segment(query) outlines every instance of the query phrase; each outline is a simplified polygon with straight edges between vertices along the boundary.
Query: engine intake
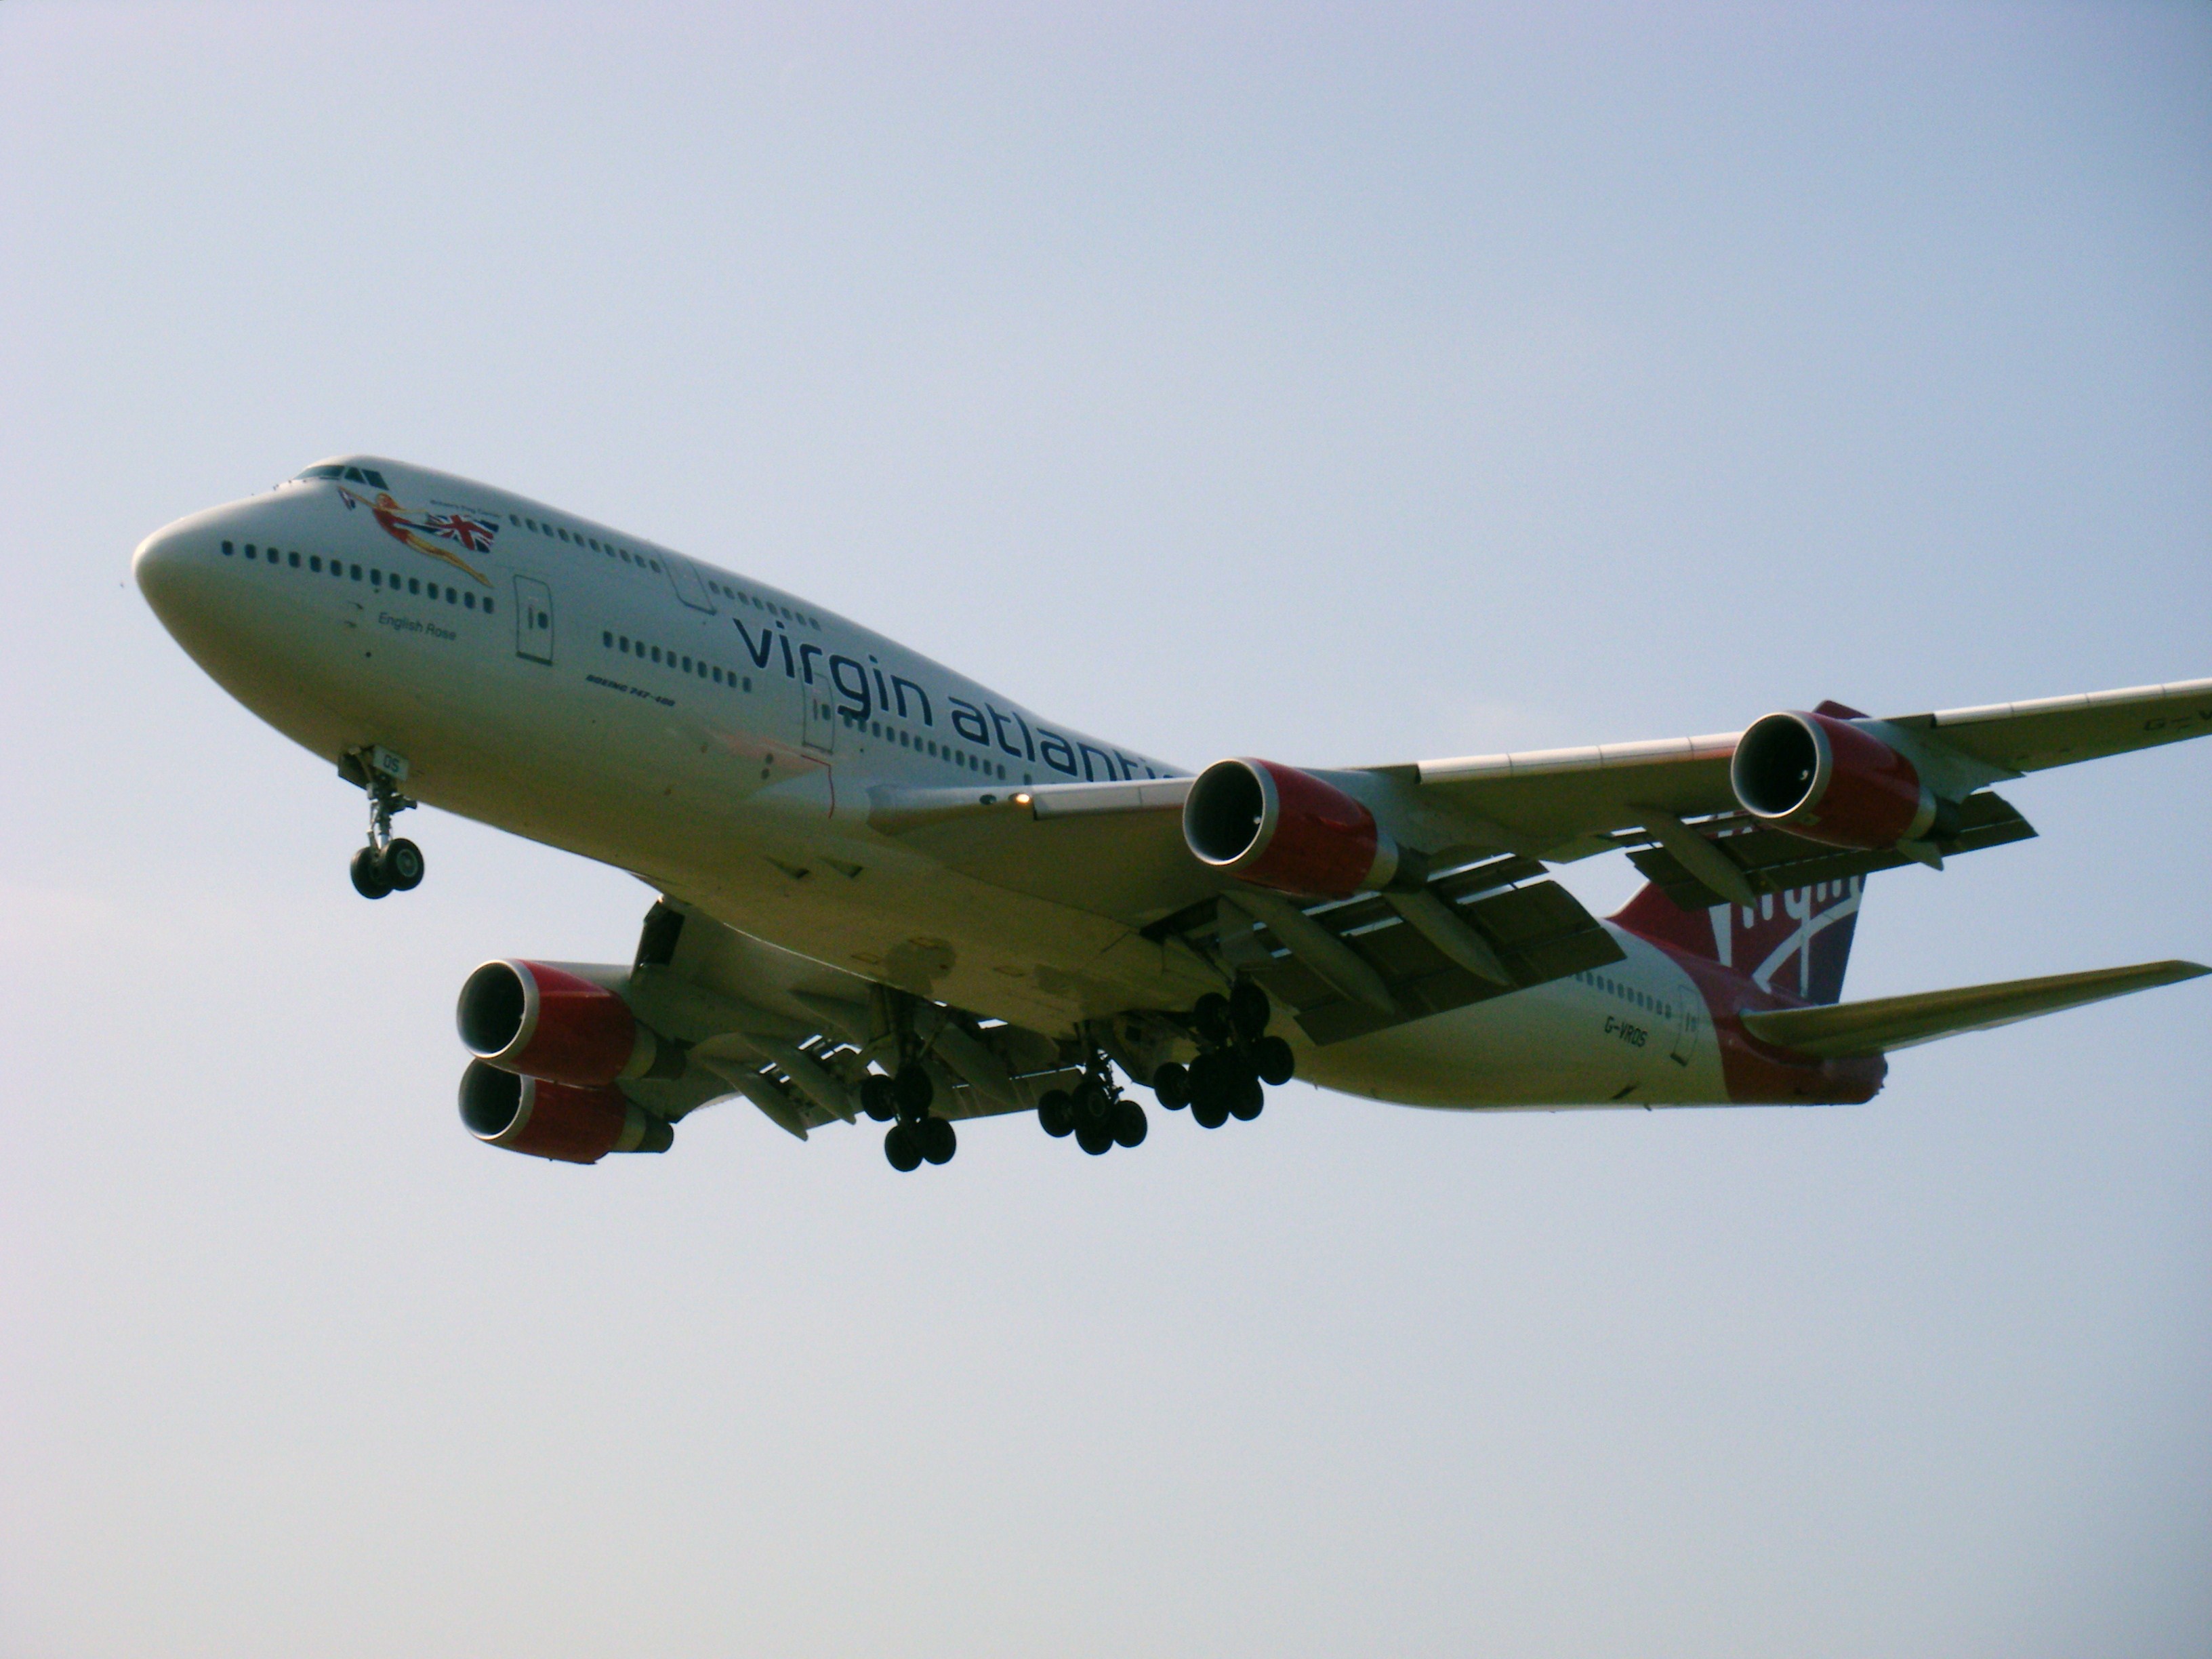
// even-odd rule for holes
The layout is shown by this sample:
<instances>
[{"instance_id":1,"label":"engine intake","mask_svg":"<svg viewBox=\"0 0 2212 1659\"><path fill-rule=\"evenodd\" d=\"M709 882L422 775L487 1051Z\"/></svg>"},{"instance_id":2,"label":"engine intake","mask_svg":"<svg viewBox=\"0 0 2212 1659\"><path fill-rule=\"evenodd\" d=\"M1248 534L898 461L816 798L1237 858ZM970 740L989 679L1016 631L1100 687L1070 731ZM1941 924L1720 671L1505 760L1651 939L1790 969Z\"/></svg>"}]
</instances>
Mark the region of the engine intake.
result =
<instances>
[{"instance_id":1,"label":"engine intake","mask_svg":"<svg viewBox=\"0 0 2212 1659\"><path fill-rule=\"evenodd\" d=\"M1762 717L1743 732L1731 761L1729 781L1739 802L1753 816L1805 839L1850 849L1885 849L1925 838L1946 807L1922 781L1911 761L1850 721L1819 713L1784 712Z\"/></svg>"},{"instance_id":2,"label":"engine intake","mask_svg":"<svg viewBox=\"0 0 2212 1659\"><path fill-rule=\"evenodd\" d=\"M466 1128L487 1144L547 1159L590 1164L611 1152L661 1152L673 1144L671 1125L641 1110L614 1087L579 1088L512 1073L478 1060L466 1067L459 1088L459 1113Z\"/></svg>"},{"instance_id":3,"label":"engine intake","mask_svg":"<svg viewBox=\"0 0 2212 1659\"><path fill-rule=\"evenodd\" d=\"M1189 850L1201 861L1246 882L1302 896L1341 898L1387 885L1398 871L1401 852L1365 805L1319 777L1298 769L1261 760L1238 758L1216 762L1195 779L1185 800L1182 827Z\"/></svg>"},{"instance_id":4,"label":"engine intake","mask_svg":"<svg viewBox=\"0 0 2212 1659\"><path fill-rule=\"evenodd\" d=\"M464 984L455 1012L461 1042L478 1058L505 1071L579 1087L595 1087L653 1073L663 1046L652 1030L635 1019L622 996L569 970L550 964L502 959L482 964Z\"/></svg>"}]
</instances>

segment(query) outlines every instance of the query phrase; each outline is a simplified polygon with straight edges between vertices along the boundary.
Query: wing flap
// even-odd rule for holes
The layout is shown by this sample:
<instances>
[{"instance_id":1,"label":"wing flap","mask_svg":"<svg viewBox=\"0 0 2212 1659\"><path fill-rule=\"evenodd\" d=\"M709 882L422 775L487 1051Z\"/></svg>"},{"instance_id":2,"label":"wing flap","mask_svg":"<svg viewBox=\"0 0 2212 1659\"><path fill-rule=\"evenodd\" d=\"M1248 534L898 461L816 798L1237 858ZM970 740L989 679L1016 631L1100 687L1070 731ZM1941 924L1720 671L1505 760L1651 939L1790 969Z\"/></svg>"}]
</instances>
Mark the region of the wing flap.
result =
<instances>
[{"instance_id":1,"label":"wing flap","mask_svg":"<svg viewBox=\"0 0 2212 1659\"><path fill-rule=\"evenodd\" d=\"M1852 1058L1875 1055L1962 1033L1989 1029L2212 973L2212 969L2191 962L2172 960L1830 1006L1747 1013L1741 1017L1747 1030L1763 1042L1816 1058Z\"/></svg>"},{"instance_id":2,"label":"wing flap","mask_svg":"<svg viewBox=\"0 0 2212 1659\"><path fill-rule=\"evenodd\" d=\"M1827 847L1759 823L1740 813L1698 826L1742 872L1756 892L1774 894L1901 866L1913 860L1896 851L1859 851ZM1968 797L1961 805L1960 829L1953 836L1929 843L1946 858L2033 837L2037 832L2009 803L1985 791ZM1661 846L1633 847L1644 836L1636 830L1618 838L1639 871L1682 910L1696 910L1729 902L1685 868L1674 854Z\"/></svg>"}]
</instances>

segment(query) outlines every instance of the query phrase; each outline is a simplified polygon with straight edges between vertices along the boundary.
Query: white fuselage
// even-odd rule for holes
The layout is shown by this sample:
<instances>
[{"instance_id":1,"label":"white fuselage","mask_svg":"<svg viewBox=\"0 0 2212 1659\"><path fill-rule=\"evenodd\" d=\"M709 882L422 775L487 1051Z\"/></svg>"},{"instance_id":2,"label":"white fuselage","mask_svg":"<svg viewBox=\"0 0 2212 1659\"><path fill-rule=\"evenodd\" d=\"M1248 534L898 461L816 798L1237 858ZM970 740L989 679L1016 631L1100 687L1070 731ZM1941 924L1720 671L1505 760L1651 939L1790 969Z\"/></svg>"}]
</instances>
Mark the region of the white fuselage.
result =
<instances>
[{"instance_id":1,"label":"white fuselage","mask_svg":"<svg viewBox=\"0 0 2212 1659\"><path fill-rule=\"evenodd\" d=\"M870 790L1182 776L1182 769L1061 727L884 636L783 592L523 498L444 474L376 462L391 489L344 478L306 480L172 524L139 550L138 580L164 623L201 665L263 720L331 762L377 745L405 759L411 797L627 870L744 932L839 969L1019 1024L1055 1032L1132 1007L1184 1007L1216 984L1196 958L1160 950L1121 921L973 879L870 827ZM1728 1098L1710 1021L1694 983L1663 950L1613 927L1626 958L1607 968L1320 1048L1298 1042L1301 1078L1377 1099L1438 1107L1722 1102ZM452 546L409 524L458 512L496 529Z\"/></svg>"}]
</instances>

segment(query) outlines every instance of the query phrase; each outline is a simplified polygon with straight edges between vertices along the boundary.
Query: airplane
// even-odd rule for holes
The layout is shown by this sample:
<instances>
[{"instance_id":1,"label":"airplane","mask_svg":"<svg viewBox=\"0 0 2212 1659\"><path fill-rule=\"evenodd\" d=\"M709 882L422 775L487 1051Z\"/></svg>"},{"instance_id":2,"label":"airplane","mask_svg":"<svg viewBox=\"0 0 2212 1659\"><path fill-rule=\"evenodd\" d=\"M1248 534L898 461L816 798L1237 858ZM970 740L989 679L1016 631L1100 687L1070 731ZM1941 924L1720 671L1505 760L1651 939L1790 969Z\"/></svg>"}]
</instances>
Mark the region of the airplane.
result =
<instances>
[{"instance_id":1,"label":"airplane","mask_svg":"<svg viewBox=\"0 0 2212 1659\"><path fill-rule=\"evenodd\" d=\"M1296 1079L1376 1101L1449 1109L1864 1103L1881 1088L1894 1050L2206 974L2177 960L1854 1002L1839 999L1866 879L2029 838L2034 830L1992 787L2043 769L2195 738L2212 730L2212 679L1877 719L1835 702L1766 714L1730 734L1340 769L1231 756L1194 771L1066 726L801 597L514 493L392 459L348 454L312 465L272 490L177 520L137 548L135 580L168 633L228 693L363 792L369 823L350 878L373 900L416 887L425 860L392 819L421 802L629 871L656 891L628 963L489 960L459 989L463 1123L489 1145L568 1164L669 1149L676 1124L708 1103L740 1097L802 1140L832 1124L885 1123L884 1155L902 1172L951 1159L958 1121L1023 1112L1095 1157L1147 1138L1139 1088L1210 1130L1260 1115L1268 1088ZM1594 917L1549 867L1620 851L1647 883L1616 915Z\"/></svg>"}]
</instances>

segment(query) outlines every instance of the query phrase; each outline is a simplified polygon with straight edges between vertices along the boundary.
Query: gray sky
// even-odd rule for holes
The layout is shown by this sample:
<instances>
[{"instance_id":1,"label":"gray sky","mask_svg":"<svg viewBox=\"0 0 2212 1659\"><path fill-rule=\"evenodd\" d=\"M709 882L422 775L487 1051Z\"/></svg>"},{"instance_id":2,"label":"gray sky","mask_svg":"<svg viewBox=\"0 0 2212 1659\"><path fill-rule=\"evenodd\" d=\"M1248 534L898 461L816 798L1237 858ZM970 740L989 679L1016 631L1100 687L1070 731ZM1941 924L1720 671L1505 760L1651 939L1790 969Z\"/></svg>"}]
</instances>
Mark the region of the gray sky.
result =
<instances>
[{"instance_id":1,"label":"gray sky","mask_svg":"<svg viewBox=\"0 0 2212 1659\"><path fill-rule=\"evenodd\" d=\"M500 482L787 586L1073 722L1192 765L1235 751L1335 764L1710 731L1830 696L1887 713L2212 674L2212 11L2183 5L949 10L15 3L0 7L0 545L13 625L0 659L0 1015L10 1064L0 1181L0 1651L10 1657L709 1655L2204 1655L2212 1627L2212 1000L2192 986L1905 1054L1869 1108L1469 1117L1282 1091L1260 1123L1211 1135L1164 1117L1143 1150L1092 1163L1020 1120L975 1127L949 1169L898 1178L869 1133L793 1141L742 1104L692 1119L671 1156L572 1170L484 1150L455 1121L453 993L489 955L625 959L650 895L625 876L427 812L425 889L372 907L346 885L361 799L199 676L127 583L130 549L159 524L359 447ZM1875 883L1849 988L1862 996L2212 950L2212 753L2184 748L2040 778L2011 790L2042 840ZM1570 872L1594 903L1630 890L1620 866Z\"/></svg>"}]
</instances>

